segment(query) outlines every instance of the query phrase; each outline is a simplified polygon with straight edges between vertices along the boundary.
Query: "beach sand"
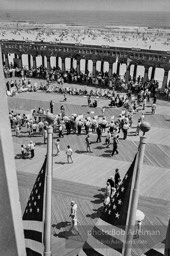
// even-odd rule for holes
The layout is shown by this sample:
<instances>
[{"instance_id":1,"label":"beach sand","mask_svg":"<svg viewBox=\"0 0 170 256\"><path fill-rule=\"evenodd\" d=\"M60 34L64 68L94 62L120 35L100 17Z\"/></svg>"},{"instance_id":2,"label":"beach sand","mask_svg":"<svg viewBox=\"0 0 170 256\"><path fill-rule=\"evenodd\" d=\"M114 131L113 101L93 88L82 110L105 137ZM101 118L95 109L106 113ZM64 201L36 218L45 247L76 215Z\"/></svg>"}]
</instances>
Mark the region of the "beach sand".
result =
<instances>
[{"instance_id":1,"label":"beach sand","mask_svg":"<svg viewBox=\"0 0 170 256\"><path fill-rule=\"evenodd\" d=\"M170 51L170 29L152 29L145 27L122 27L124 26L115 27L109 26L101 28L96 27L74 26L68 26L64 24L33 24L25 22L0 22L0 39L17 40L26 40L50 42L73 43L87 44L94 45L102 45L107 46L135 48L157 50Z\"/></svg>"},{"instance_id":2,"label":"beach sand","mask_svg":"<svg viewBox=\"0 0 170 256\"><path fill-rule=\"evenodd\" d=\"M64 24L42 24L23 22L0 22L0 40L15 40L34 41L38 41L62 43L72 43L86 45L95 45L121 47L134 48L155 50L168 51L170 52L170 29L152 28L152 29L145 27L110 26L100 27L72 26ZM156 67L155 78L159 82L159 86L161 86L163 80L164 70ZM137 76L144 76L144 67L138 65ZM120 75L123 77L126 70L126 65L122 64L120 68ZM24 67L28 67L28 59L26 55L23 55L22 58ZM81 59L81 71L84 72L85 68L85 61ZM37 56L37 66L40 66L42 63L41 56ZM66 59L66 70L70 70L70 60ZM56 65L55 57L51 57L51 65L52 67ZM105 61L104 66L104 71L109 71L109 65ZM92 61L89 61L88 67L90 72L92 72ZM14 55L10 53L9 60L11 62L13 62ZM97 70L100 70L101 63L97 62ZM116 65L113 65L113 72L117 71L116 70ZM59 59L59 66L62 66L60 57ZM73 66L76 68L76 63L74 60ZM45 66L47 66L47 62L45 57ZM149 78L151 74L151 68L149 71ZM133 71L131 68L131 75L133 75ZM170 78L170 74L169 73L168 82Z\"/></svg>"}]
</instances>

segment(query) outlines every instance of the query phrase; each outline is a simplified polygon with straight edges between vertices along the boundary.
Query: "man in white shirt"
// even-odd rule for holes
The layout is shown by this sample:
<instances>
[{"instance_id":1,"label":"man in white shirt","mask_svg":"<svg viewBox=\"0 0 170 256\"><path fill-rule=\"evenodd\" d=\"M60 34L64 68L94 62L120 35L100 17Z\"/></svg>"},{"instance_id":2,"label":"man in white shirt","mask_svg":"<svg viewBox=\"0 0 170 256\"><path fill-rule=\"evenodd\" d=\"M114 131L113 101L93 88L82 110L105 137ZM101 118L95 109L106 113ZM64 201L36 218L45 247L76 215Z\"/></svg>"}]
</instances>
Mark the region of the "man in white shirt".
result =
<instances>
[{"instance_id":1,"label":"man in white shirt","mask_svg":"<svg viewBox=\"0 0 170 256\"><path fill-rule=\"evenodd\" d=\"M75 201L71 201L71 206L70 213L69 217L71 217L71 226L69 230L70 233L71 231L74 235L73 229L74 230L79 234L77 226L77 221L78 223L77 218L77 203L76 205Z\"/></svg>"},{"instance_id":2,"label":"man in white shirt","mask_svg":"<svg viewBox=\"0 0 170 256\"><path fill-rule=\"evenodd\" d=\"M30 144L28 145L29 147L29 149L31 153L31 159L36 155L34 153L35 145L32 140L31 142L30 140Z\"/></svg>"},{"instance_id":3,"label":"man in white shirt","mask_svg":"<svg viewBox=\"0 0 170 256\"><path fill-rule=\"evenodd\" d=\"M69 164L69 158L73 164L73 161L72 156L73 152L70 146L68 144L66 152L67 157L67 161Z\"/></svg>"}]
</instances>

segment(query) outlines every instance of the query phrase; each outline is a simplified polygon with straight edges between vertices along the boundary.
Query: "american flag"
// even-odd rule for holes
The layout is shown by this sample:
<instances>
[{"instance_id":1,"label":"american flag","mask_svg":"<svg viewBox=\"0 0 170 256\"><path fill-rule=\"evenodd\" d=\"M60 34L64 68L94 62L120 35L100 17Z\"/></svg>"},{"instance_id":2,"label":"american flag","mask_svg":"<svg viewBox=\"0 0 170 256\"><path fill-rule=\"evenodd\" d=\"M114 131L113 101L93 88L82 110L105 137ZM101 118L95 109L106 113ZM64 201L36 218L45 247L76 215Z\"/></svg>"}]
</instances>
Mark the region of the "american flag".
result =
<instances>
[{"instance_id":1,"label":"american flag","mask_svg":"<svg viewBox=\"0 0 170 256\"><path fill-rule=\"evenodd\" d=\"M45 160L41 169L36 179L35 183L33 187L26 207L23 215L23 219L24 233L26 248L27 256L41 256L43 253L44 246L43 245L43 241L44 219L44 196L45 184L46 164L47 160L45 157Z\"/></svg>"},{"instance_id":2,"label":"american flag","mask_svg":"<svg viewBox=\"0 0 170 256\"><path fill-rule=\"evenodd\" d=\"M131 192L132 182L134 170L135 169L136 155L132 163L124 177L115 194L113 199L109 205L105 210L102 215L96 223L94 227L90 233L84 245L82 250L80 251L79 256L115 256L122 255L123 244L125 240L125 230L129 204Z\"/></svg>"}]
</instances>

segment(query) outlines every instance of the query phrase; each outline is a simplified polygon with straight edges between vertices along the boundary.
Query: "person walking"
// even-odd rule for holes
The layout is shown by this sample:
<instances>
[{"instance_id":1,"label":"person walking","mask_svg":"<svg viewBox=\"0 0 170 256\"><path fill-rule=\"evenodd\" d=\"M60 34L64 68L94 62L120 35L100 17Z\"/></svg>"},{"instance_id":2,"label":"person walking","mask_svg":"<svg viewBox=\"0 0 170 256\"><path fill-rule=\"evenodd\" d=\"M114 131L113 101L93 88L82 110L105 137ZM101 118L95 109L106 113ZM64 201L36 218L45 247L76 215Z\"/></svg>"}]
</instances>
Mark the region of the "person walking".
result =
<instances>
[{"instance_id":1,"label":"person walking","mask_svg":"<svg viewBox=\"0 0 170 256\"><path fill-rule=\"evenodd\" d=\"M114 137L113 140L113 144L112 157L116 151L117 155L119 153L117 149L118 148L119 136L120 135L118 135Z\"/></svg>"},{"instance_id":2,"label":"person walking","mask_svg":"<svg viewBox=\"0 0 170 256\"><path fill-rule=\"evenodd\" d=\"M60 139L56 139L58 140L55 140L55 144L57 152L56 151L56 156L59 155L60 151Z\"/></svg>"},{"instance_id":3,"label":"person walking","mask_svg":"<svg viewBox=\"0 0 170 256\"><path fill-rule=\"evenodd\" d=\"M101 142L101 138L102 132L101 127L102 126L98 125L96 130L97 134L97 138L96 142L99 143L97 142Z\"/></svg>"},{"instance_id":4,"label":"person walking","mask_svg":"<svg viewBox=\"0 0 170 256\"><path fill-rule=\"evenodd\" d=\"M81 134L83 123L81 120L81 118L78 122L77 127L78 131L78 135L82 135Z\"/></svg>"},{"instance_id":5,"label":"person walking","mask_svg":"<svg viewBox=\"0 0 170 256\"><path fill-rule=\"evenodd\" d=\"M106 146L108 149L110 145L111 135L110 130L108 130L107 133L105 143L106 141Z\"/></svg>"},{"instance_id":6,"label":"person walking","mask_svg":"<svg viewBox=\"0 0 170 256\"><path fill-rule=\"evenodd\" d=\"M19 124L17 124L15 128L16 136L17 137L19 137L20 133L20 131Z\"/></svg>"},{"instance_id":7,"label":"person walking","mask_svg":"<svg viewBox=\"0 0 170 256\"><path fill-rule=\"evenodd\" d=\"M44 124L41 119L38 124L38 127L39 133L42 137L43 135Z\"/></svg>"},{"instance_id":8,"label":"person walking","mask_svg":"<svg viewBox=\"0 0 170 256\"><path fill-rule=\"evenodd\" d=\"M29 149L31 153L31 159L34 158L35 154L34 149L35 151L35 145L32 140L31 142L30 140Z\"/></svg>"},{"instance_id":9,"label":"person walking","mask_svg":"<svg viewBox=\"0 0 170 256\"><path fill-rule=\"evenodd\" d=\"M26 157L25 145L21 145L21 151L22 159L25 159Z\"/></svg>"},{"instance_id":10,"label":"person walking","mask_svg":"<svg viewBox=\"0 0 170 256\"><path fill-rule=\"evenodd\" d=\"M92 152L90 144L91 144L90 141L90 135L88 133L85 139L87 148L87 152Z\"/></svg>"},{"instance_id":11,"label":"person walking","mask_svg":"<svg viewBox=\"0 0 170 256\"><path fill-rule=\"evenodd\" d=\"M53 113L54 104L52 100L50 102L50 112Z\"/></svg>"},{"instance_id":12,"label":"person walking","mask_svg":"<svg viewBox=\"0 0 170 256\"><path fill-rule=\"evenodd\" d=\"M106 209L110 202L111 190L111 186L110 182L107 181L106 186L104 198L104 203L103 201L104 207L104 211Z\"/></svg>"},{"instance_id":13,"label":"person walking","mask_svg":"<svg viewBox=\"0 0 170 256\"><path fill-rule=\"evenodd\" d=\"M125 122L122 129L124 137L122 138L125 140L126 140L128 132L129 126L130 125L126 122Z\"/></svg>"},{"instance_id":14,"label":"person walking","mask_svg":"<svg viewBox=\"0 0 170 256\"><path fill-rule=\"evenodd\" d=\"M156 104L157 98L156 94L154 94L153 99L153 104Z\"/></svg>"},{"instance_id":15,"label":"person walking","mask_svg":"<svg viewBox=\"0 0 170 256\"><path fill-rule=\"evenodd\" d=\"M67 160L68 164L70 159L73 164L73 161L72 156L73 152L69 144L67 147L66 153L67 157Z\"/></svg>"},{"instance_id":16,"label":"person walking","mask_svg":"<svg viewBox=\"0 0 170 256\"><path fill-rule=\"evenodd\" d=\"M96 121L95 117L93 117L92 124L91 123L92 132L95 132L97 125L97 119Z\"/></svg>"},{"instance_id":17,"label":"person walking","mask_svg":"<svg viewBox=\"0 0 170 256\"><path fill-rule=\"evenodd\" d=\"M75 201L71 201L71 206L70 213L69 217L71 217L71 226L69 230L70 233L75 234L73 231L76 231L76 234L80 234L79 233L77 226L77 221L78 223L77 216L77 205Z\"/></svg>"},{"instance_id":18,"label":"person walking","mask_svg":"<svg viewBox=\"0 0 170 256\"><path fill-rule=\"evenodd\" d=\"M59 129L59 135L60 139L62 137L64 137L63 132L63 126L60 122Z\"/></svg>"}]
</instances>

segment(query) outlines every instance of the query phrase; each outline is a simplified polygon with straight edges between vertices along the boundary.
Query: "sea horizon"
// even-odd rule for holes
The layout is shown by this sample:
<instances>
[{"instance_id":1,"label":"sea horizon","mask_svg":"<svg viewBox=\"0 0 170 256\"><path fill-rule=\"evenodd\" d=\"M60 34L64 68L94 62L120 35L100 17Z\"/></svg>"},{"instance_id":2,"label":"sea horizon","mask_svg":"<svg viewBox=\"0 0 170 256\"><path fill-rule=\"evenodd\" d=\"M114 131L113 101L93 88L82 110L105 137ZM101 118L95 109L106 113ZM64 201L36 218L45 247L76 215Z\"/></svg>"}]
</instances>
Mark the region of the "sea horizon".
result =
<instances>
[{"instance_id":1,"label":"sea horizon","mask_svg":"<svg viewBox=\"0 0 170 256\"><path fill-rule=\"evenodd\" d=\"M165 11L160 12L154 11L155 12L147 11L108 11L106 10L102 11L98 10L96 11L92 10L86 11L88 10L81 10L77 11L69 10L15 10L6 9L8 10L0 10L0 22L23 22L45 24L61 24L79 26L92 26L96 27L115 26L122 26L127 27L131 26L138 27L158 28L166 29L170 28L170 13Z\"/></svg>"}]
</instances>

